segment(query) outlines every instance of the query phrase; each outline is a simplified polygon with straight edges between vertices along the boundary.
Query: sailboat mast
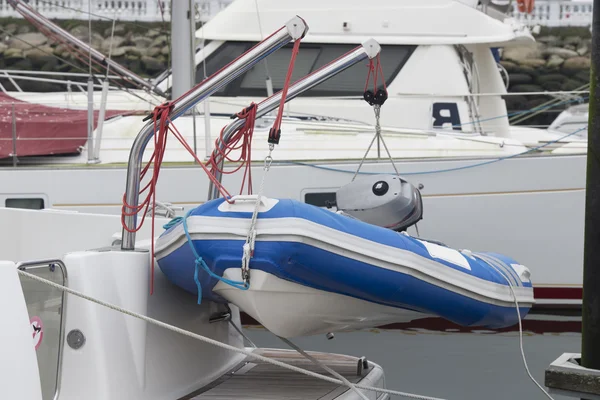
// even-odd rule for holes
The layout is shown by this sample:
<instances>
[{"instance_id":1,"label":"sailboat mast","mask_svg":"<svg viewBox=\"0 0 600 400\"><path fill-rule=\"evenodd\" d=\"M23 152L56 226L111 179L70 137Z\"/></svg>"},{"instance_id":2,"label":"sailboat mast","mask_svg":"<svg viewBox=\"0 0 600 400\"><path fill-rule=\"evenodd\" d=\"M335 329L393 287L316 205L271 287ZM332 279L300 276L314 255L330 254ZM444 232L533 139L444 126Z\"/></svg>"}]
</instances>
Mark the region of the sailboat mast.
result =
<instances>
[{"instance_id":1,"label":"sailboat mast","mask_svg":"<svg viewBox=\"0 0 600 400\"><path fill-rule=\"evenodd\" d=\"M190 7L190 1L183 1L171 0L171 31L172 53L172 89L171 98L174 99L178 98L193 87L191 59L192 59L192 47L191 26L193 19L193 11Z\"/></svg>"}]
</instances>

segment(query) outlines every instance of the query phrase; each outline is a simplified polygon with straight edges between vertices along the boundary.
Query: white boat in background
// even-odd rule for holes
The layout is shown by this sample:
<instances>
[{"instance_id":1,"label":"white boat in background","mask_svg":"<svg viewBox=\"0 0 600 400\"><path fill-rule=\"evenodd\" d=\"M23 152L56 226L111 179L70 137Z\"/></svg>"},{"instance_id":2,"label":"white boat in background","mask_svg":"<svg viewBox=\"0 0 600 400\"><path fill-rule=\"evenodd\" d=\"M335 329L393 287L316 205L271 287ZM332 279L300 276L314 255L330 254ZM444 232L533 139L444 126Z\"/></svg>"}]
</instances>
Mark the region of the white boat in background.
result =
<instances>
[{"instance_id":1,"label":"white boat in background","mask_svg":"<svg viewBox=\"0 0 600 400\"><path fill-rule=\"evenodd\" d=\"M336 0L328 3L329 10L340 10L329 15L323 15L319 0L310 0L297 5L290 1L266 0L235 0L196 32L196 39L206 44L195 53L196 83L211 74L262 39L265 32L275 27L282 16L289 17L297 7L313 21L314 28L303 41L302 60L295 68L294 79L306 75L343 54L367 38L375 38L382 46L381 62L389 96L388 107L398 111L381 113L381 124L388 127L433 132L442 130L457 134L476 134L518 139L530 146L536 146L555 137L542 129L510 127L503 95L507 94L503 77L491 50L500 47L535 44L529 29L507 14L508 7L493 1L485 5L473 0L383 0L374 4ZM332 80L307 93L286 108L287 115L302 118L339 119L370 125L374 123L373 111L363 106L362 96L366 74L366 66L355 66ZM210 112L214 114L232 114L267 95L281 89L292 46L267 58L265 64L256 66L211 98ZM17 99L53 106L86 109L89 103L85 93L40 93L10 92ZM148 111L163 101L160 97L141 90L128 93L110 90L108 100L109 108ZM172 82L170 71L166 71L151 83L164 93L170 93ZM100 95L98 91L95 106L100 107ZM200 106L198 113L205 111Z\"/></svg>"},{"instance_id":2,"label":"white boat in background","mask_svg":"<svg viewBox=\"0 0 600 400\"><path fill-rule=\"evenodd\" d=\"M579 105L572 106L561 112L547 129L562 133L567 133L587 127L589 115L589 104L577 104ZM582 139L587 139L587 129L581 131L577 136Z\"/></svg>"},{"instance_id":3,"label":"white boat in background","mask_svg":"<svg viewBox=\"0 0 600 400\"><path fill-rule=\"evenodd\" d=\"M401 175L421 190L425 210L424 219L409 234L439 240L454 248L494 250L519 260L531 270L537 306L568 307L581 305L583 216L585 191L585 148L580 141L543 130L509 126L503 95L507 92L490 49L533 39L526 28L491 8L485 14L474 1L428 0L382 1L372 4L359 1L336 1L328 3L328 13L322 11L322 2L311 0L298 4L287 1L259 0L260 26L255 1L237 0L196 34L208 42L196 55L197 71L202 72L204 55L209 74L261 39L263 35L297 12L307 16L311 29L302 42L293 79L303 76L372 36L382 45L381 59L389 97L381 109L382 135ZM265 195L276 198L289 198L320 206L335 200L335 191L351 180L374 134L374 110L361 98L368 69L358 64L288 104L282 128L282 141L273 153L274 161L265 184ZM142 115L123 115L105 121L97 159L87 152L87 143L75 155L18 157L6 159L7 165L0 169L0 204L11 207L44 208L119 214L127 160L134 137L144 124ZM190 143L195 142L198 156L208 155L219 131L231 121L229 116L266 95L263 66L259 64L210 99L211 117L206 125L201 118L180 117L175 124ZM169 141L157 191L159 199L187 211L208 197L208 180L176 141ZM23 101L73 109L86 109L87 95L74 93L11 93L7 95ZM109 91L108 109L149 111L160 102L139 90L135 96L122 91ZM267 136L274 117L268 115L257 120L253 141L254 177L262 177L262 161L268 153ZM360 174L395 172L382 147L368 152ZM279 66L288 64L291 49L285 47L267 58L274 89L278 89L283 76ZM233 193L241 183L239 177L224 176L223 182ZM171 81L165 78L162 88L167 91ZM96 94L95 106L99 106L100 93Z\"/></svg>"}]
</instances>

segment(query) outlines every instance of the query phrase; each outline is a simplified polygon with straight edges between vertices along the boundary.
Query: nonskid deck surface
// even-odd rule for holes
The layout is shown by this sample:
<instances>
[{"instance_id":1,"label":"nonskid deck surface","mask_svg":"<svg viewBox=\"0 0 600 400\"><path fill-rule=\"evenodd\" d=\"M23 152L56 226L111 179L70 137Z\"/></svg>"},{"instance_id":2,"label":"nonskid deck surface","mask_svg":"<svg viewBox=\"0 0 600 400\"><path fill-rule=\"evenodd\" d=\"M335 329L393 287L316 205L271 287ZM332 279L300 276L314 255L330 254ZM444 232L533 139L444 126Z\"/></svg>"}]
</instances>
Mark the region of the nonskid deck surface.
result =
<instances>
[{"instance_id":1,"label":"nonskid deck surface","mask_svg":"<svg viewBox=\"0 0 600 400\"><path fill-rule=\"evenodd\" d=\"M221 377L201 393L196 393L184 399L189 400L212 400L235 399L256 400L261 399L288 399L325 400L334 399L349 389L315 378L311 377L251 358L247 358L230 372ZM314 352L306 352L353 383L358 383L362 378L358 373L358 358L344 355ZM334 377L321 367L314 364L297 352L290 350L268 349L256 349L255 353L327 376ZM364 376L374 369L371 363L369 369L364 372Z\"/></svg>"}]
</instances>

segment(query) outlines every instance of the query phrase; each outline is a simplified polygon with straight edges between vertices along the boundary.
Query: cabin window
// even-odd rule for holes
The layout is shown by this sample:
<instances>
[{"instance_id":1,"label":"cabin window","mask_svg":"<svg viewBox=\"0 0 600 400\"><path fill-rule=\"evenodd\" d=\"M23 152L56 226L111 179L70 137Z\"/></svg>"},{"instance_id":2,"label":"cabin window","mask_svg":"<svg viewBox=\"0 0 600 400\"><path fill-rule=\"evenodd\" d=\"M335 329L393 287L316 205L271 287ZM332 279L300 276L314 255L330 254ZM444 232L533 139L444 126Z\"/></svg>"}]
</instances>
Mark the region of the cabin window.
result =
<instances>
[{"instance_id":1,"label":"cabin window","mask_svg":"<svg viewBox=\"0 0 600 400\"><path fill-rule=\"evenodd\" d=\"M207 76L210 76L234 60L246 51L249 47L247 43L239 42L227 42L209 56L206 62L206 72ZM204 66L202 61L196 68L196 82L199 83L204 79ZM225 91L229 88L226 85L215 93L219 95L225 95Z\"/></svg>"},{"instance_id":2,"label":"cabin window","mask_svg":"<svg viewBox=\"0 0 600 400\"><path fill-rule=\"evenodd\" d=\"M32 209L37 210L44 209L44 199L40 198L7 198L5 201L5 207L10 208Z\"/></svg>"},{"instance_id":3,"label":"cabin window","mask_svg":"<svg viewBox=\"0 0 600 400\"><path fill-rule=\"evenodd\" d=\"M270 55L251 69L217 92L218 95L231 97L242 96L266 96L266 87L265 80L267 67L272 79L274 91L281 91L287 71L292 50L292 44L288 44ZM362 96L368 71L365 62L360 62L303 94L309 96ZM357 47L353 44L320 44L309 43L300 45L300 52L295 64L292 82L312 72ZM416 47L409 45L382 45L380 57L386 84L389 85L404 65ZM226 42L208 57L206 63L207 76L211 75L252 47L255 43L247 42ZM203 70L204 66L202 62L196 67L196 82L200 82L204 75Z\"/></svg>"},{"instance_id":4,"label":"cabin window","mask_svg":"<svg viewBox=\"0 0 600 400\"><path fill-rule=\"evenodd\" d=\"M319 207L327 207L335 204L336 198L336 192L321 192L319 193L306 193L304 196L304 203Z\"/></svg>"},{"instance_id":5,"label":"cabin window","mask_svg":"<svg viewBox=\"0 0 600 400\"><path fill-rule=\"evenodd\" d=\"M280 90L283 86L291 55L291 48L283 48L278 51L270 55L267 59L267 66L263 61L250 70L242 77L240 85L240 91L245 92L256 91L261 93L265 93L266 88L265 84L266 72L267 67L272 78L274 90ZM293 82L309 74L312 70L320 53L320 48L301 48L300 52L295 64L291 80Z\"/></svg>"}]
</instances>

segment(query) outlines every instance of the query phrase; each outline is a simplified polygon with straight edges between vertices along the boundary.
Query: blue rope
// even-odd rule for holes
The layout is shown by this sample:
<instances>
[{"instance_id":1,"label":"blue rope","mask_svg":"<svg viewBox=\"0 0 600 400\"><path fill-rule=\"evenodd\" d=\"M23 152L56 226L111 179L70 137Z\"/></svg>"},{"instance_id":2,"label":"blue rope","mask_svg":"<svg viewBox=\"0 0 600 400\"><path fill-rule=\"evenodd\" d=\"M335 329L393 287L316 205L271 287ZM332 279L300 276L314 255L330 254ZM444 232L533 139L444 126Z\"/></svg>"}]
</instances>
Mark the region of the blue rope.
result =
<instances>
[{"instance_id":1,"label":"blue rope","mask_svg":"<svg viewBox=\"0 0 600 400\"><path fill-rule=\"evenodd\" d=\"M195 257L195 265L194 280L198 289L198 304L201 304L202 292L201 285L199 279L199 269L201 268L212 277L233 287L243 290L247 290L249 285L243 282L231 280L218 275L211 271L201 256L197 252L188 230L187 219L190 214L194 209L190 209L183 218L179 216L165 225L170 227L179 222L182 221L185 234L189 245Z\"/></svg>"},{"instance_id":2,"label":"blue rope","mask_svg":"<svg viewBox=\"0 0 600 400\"><path fill-rule=\"evenodd\" d=\"M183 220L183 217L177 217L166 223L168 224L163 225L163 229L167 230L174 226L182 220Z\"/></svg>"},{"instance_id":3,"label":"blue rope","mask_svg":"<svg viewBox=\"0 0 600 400\"><path fill-rule=\"evenodd\" d=\"M526 151L508 156L503 157L470 165L452 168L429 171L409 172L402 173L401 175L421 175L457 171L482 166L517 157L540 149L560 141L587 129L587 127L583 127L560 138L530 149ZM283 164L298 165L335 172L353 174L357 171L353 171L328 167L307 163L290 161ZM396 175L396 172L363 172L359 171L358 175L378 175L383 174Z\"/></svg>"},{"instance_id":4,"label":"blue rope","mask_svg":"<svg viewBox=\"0 0 600 400\"><path fill-rule=\"evenodd\" d=\"M201 268L212 277L218 280L241 290L247 290L248 286L246 283L227 279L212 272L201 256L197 252L188 230L187 219L193 210L191 209L186 213L185 217L176 217L163 226L166 231L180 222L182 222L187 241L195 257L195 261L194 282L196 283L198 291L198 304L201 304L202 294L202 289L199 277L199 272Z\"/></svg>"}]
</instances>

